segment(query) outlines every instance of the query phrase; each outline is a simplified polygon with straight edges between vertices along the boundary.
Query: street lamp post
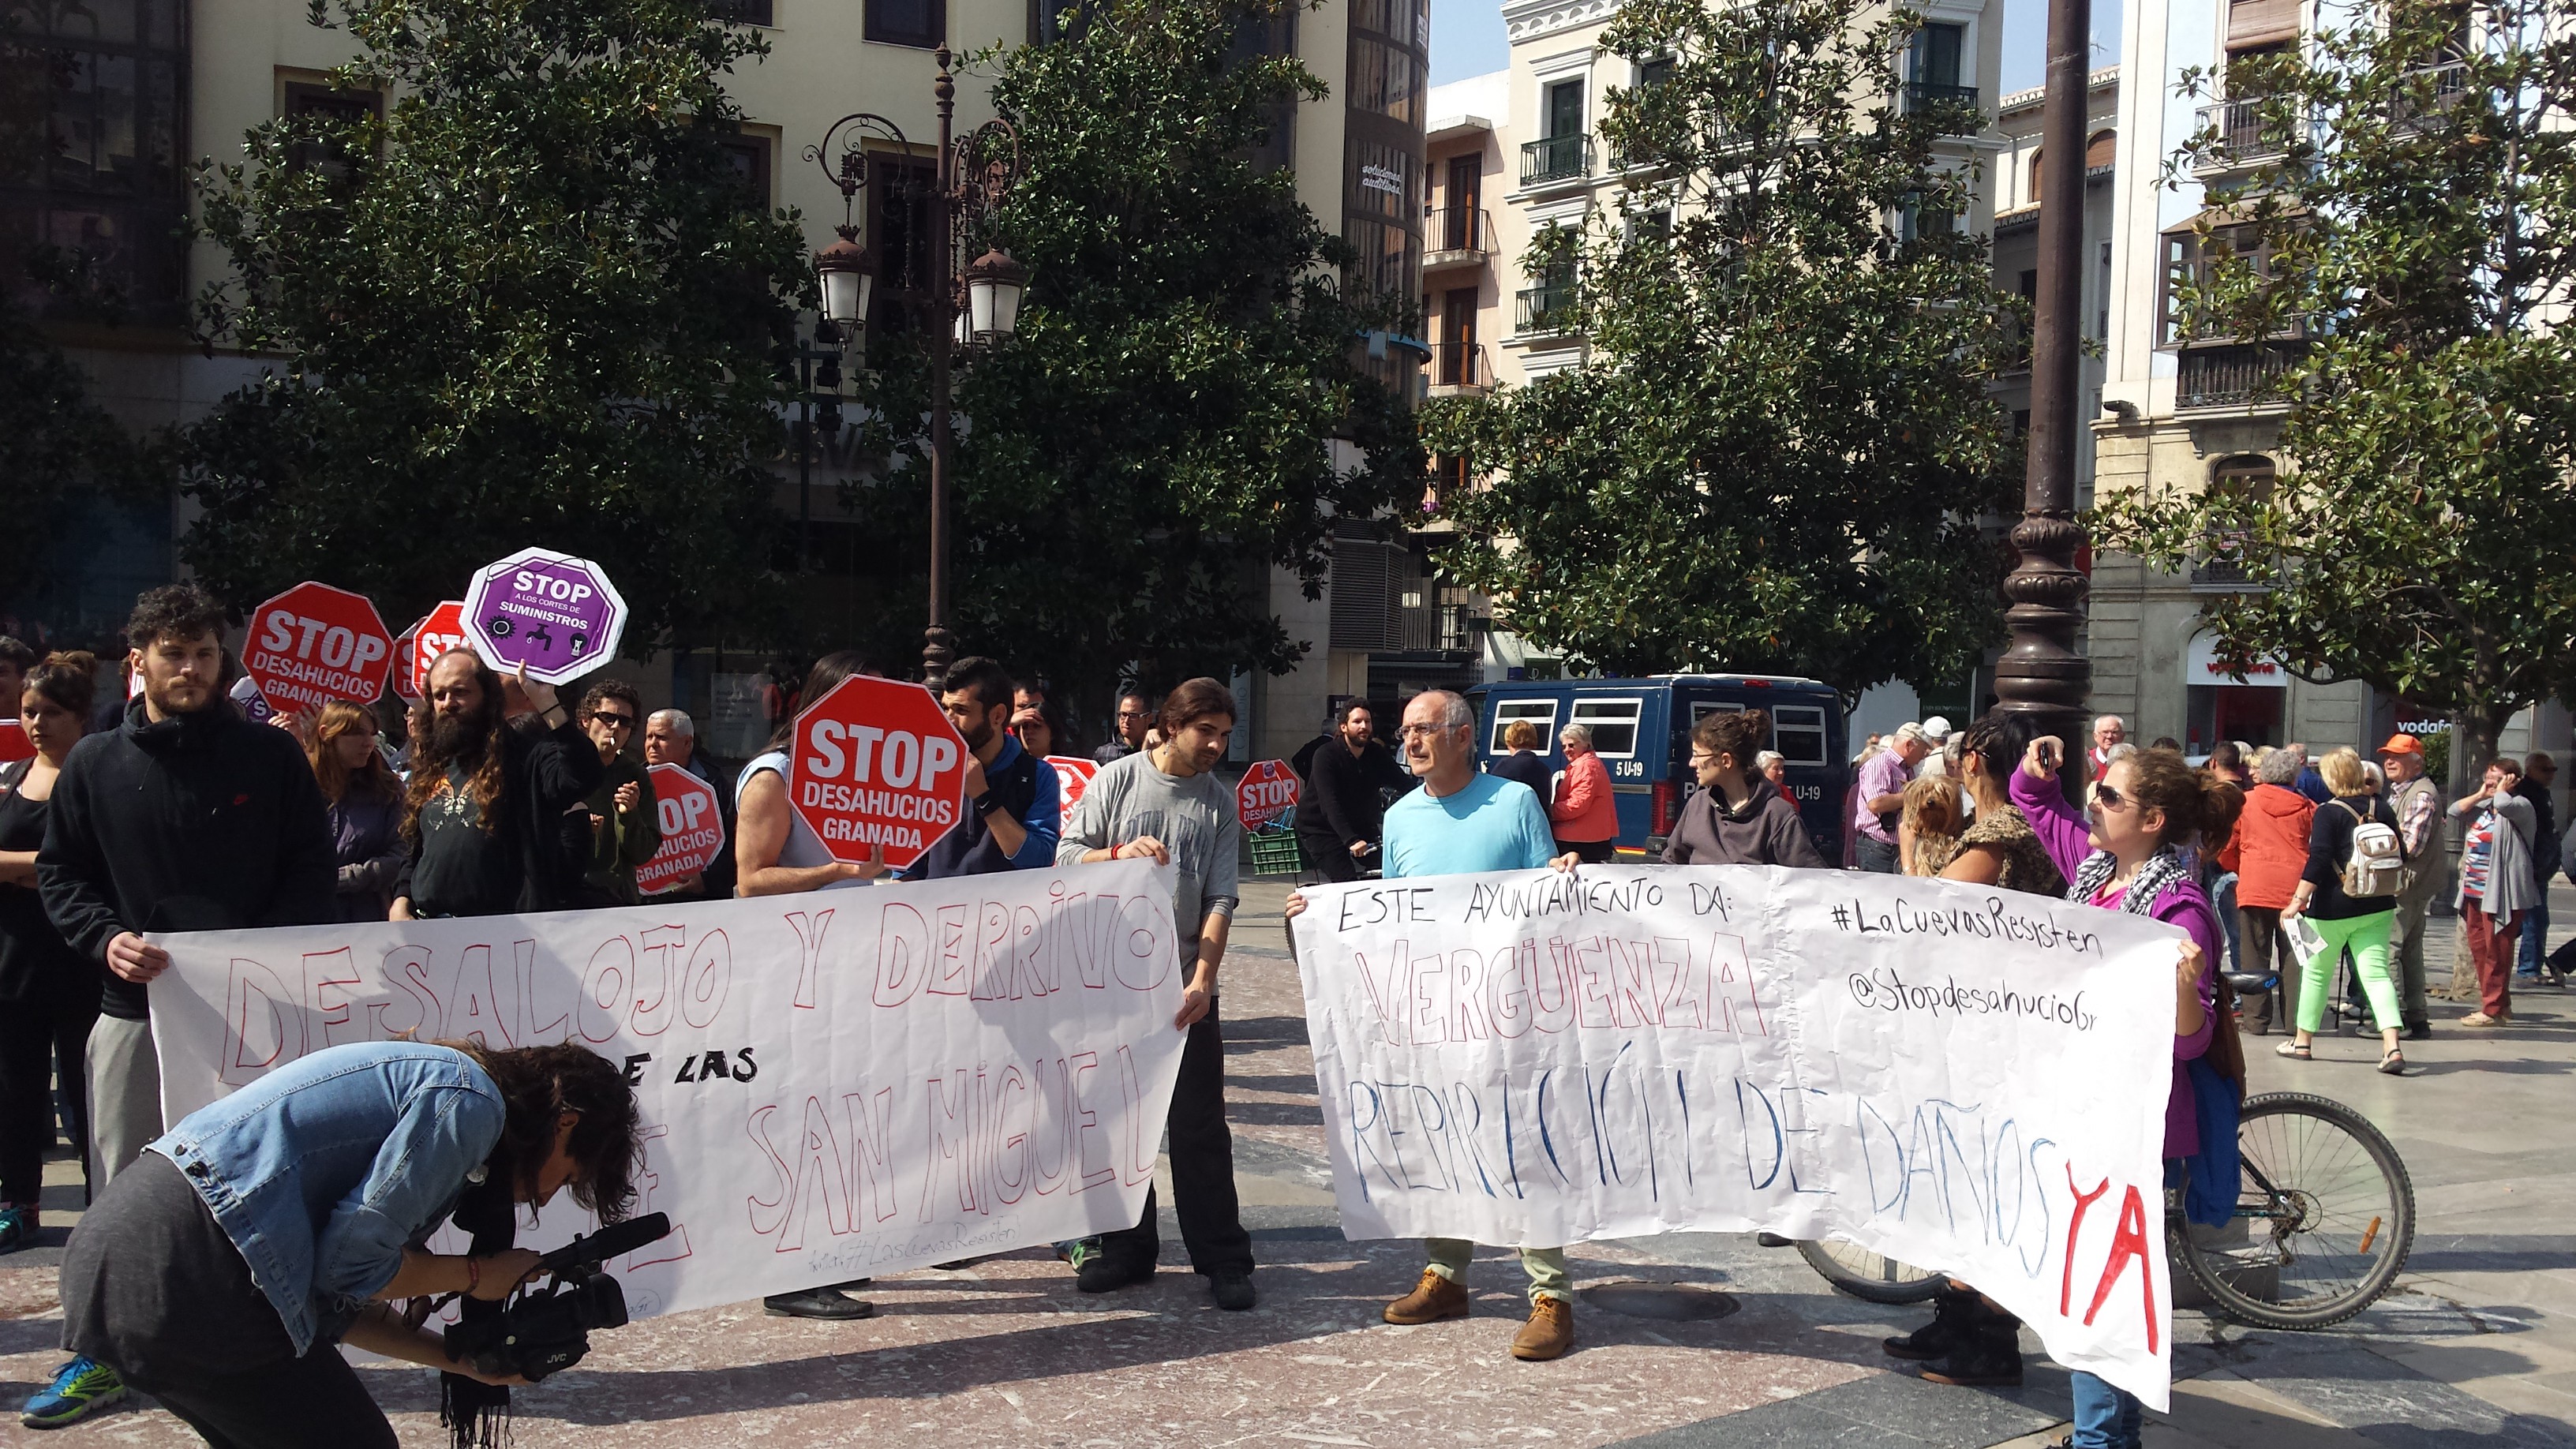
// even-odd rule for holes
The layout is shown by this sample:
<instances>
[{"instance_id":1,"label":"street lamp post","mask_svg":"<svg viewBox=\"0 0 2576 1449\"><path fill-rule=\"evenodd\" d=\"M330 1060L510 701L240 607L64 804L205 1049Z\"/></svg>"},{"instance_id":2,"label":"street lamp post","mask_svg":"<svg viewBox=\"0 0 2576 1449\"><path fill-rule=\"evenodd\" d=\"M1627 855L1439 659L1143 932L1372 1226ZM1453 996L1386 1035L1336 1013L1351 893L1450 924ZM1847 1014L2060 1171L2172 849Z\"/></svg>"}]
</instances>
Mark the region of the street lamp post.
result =
<instances>
[{"instance_id":1,"label":"street lamp post","mask_svg":"<svg viewBox=\"0 0 2576 1449\"><path fill-rule=\"evenodd\" d=\"M923 654L924 680L936 689L956 656L950 622L951 471L953 462L952 371L955 351L1012 336L1028 272L998 248L960 266L963 251L1021 175L1017 133L1005 120L989 121L960 137L952 136L955 85L948 48L937 49L934 93L938 123L935 175L927 185L899 179L897 195L925 202L927 234L940 258L936 276L917 279L903 257L873 254L859 239L854 197L867 184L871 137L884 144L886 160L900 165L911 149L900 128L882 116L861 112L841 118L805 156L819 165L844 197L845 217L837 241L814 257L827 317L847 343L863 345L864 327L878 273L923 315L930 387L930 497L927 624Z\"/></svg>"},{"instance_id":2,"label":"street lamp post","mask_svg":"<svg viewBox=\"0 0 2576 1449\"><path fill-rule=\"evenodd\" d=\"M2042 733L2057 735L2067 746L2062 781L2071 793L2084 775L2082 719L2089 690L2089 661L2074 647L2084 622L2088 581L2075 562L2086 537L2073 512L2079 429L2086 424L2080 408L2082 233L2084 203L2090 0L2050 0L2043 126L2030 415L2023 518L2009 536L2020 558L2004 582L2010 643L1996 668L1995 687L2005 709L2026 717Z\"/></svg>"}]
</instances>

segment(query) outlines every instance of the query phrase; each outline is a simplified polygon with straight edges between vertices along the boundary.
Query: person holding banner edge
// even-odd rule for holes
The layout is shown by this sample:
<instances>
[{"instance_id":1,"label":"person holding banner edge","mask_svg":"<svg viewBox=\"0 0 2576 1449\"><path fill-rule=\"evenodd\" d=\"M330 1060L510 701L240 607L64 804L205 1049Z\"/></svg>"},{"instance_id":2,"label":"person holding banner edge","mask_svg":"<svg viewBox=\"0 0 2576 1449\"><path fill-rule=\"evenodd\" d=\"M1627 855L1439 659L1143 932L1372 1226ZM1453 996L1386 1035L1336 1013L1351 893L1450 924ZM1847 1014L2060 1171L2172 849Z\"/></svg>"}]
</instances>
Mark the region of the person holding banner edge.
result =
<instances>
[{"instance_id":1,"label":"person holding banner edge","mask_svg":"<svg viewBox=\"0 0 2576 1449\"><path fill-rule=\"evenodd\" d=\"M1159 744L1107 764L1088 784L1057 849L1057 865L1144 858L1176 866L1174 919L1180 959L1191 966L1173 1026L1188 1033L1167 1121L1176 1213L1193 1269L1207 1279L1211 1299L1219 1309L1238 1311L1255 1307L1254 1263L1233 1180L1232 1141L1224 1106L1224 1054L1216 983L1236 905L1241 827L1232 793L1213 771L1225 756L1237 716L1233 696L1221 681L1199 677L1174 688L1159 708ZM1152 1277L1159 1249L1155 1194L1151 1188L1136 1226L1060 1246L1083 1292L1108 1292Z\"/></svg>"},{"instance_id":2,"label":"person holding banner edge","mask_svg":"<svg viewBox=\"0 0 2576 1449\"><path fill-rule=\"evenodd\" d=\"M1477 771L1474 754L1475 711L1462 696L1448 690L1427 690L1407 702L1398 733L1406 763L1422 787L1400 798L1384 814L1384 878L1548 868L1573 873L1582 861L1575 851L1558 855L1546 810L1528 786ZM1530 1316L1511 1344L1513 1357L1532 1362L1560 1358L1575 1342L1565 1251L1560 1247L1522 1247L1519 1258L1529 1282ZM1382 1310L1386 1323L1409 1326L1467 1317L1471 1304L1466 1282L1476 1245L1464 1239L1427 1239L1428 1263L1413 1291ZM1292 920L1307 908L1303 892L1291 892L1282 915Z\"/></svg>"},{"instance_id":3,"label":"person holding banner edge","mask_svg":"<svg viewBox=\"0 0 2576 1449\"><path fill-rule=\"evenodd\" d=\"M941 705L968 748L963 785L968 815L898 876L906 880L930 880L1048 866L1055 862L1061 827L1061 791L1055 769L1024 747L1008 727L1014 699L1014 684L999 662L980 655L955 660L942 682Z\"/></svg>"},{"instance_id":4,"label":"person holding banner edge","mask_svg":"<svg viewBox=\"0 0 2576 1449\"><path fill-rule=\"evenodd\" d=\"M868 863L837 861L791 804L787 780L796 725L796 714L784 713L763 751L745 764L736 782L736 832L733 844L737 896L744 898L856 887L868 884L886 875L882 846L872 849ZM772 1316L853 1321L871 1316L875 1305L847 1293L872 1281L860 1278L764 1297L763 1311ZM874 673L862 655L846 650L824 655L806 672L803 699L819 700L845 679Z\"/></svg>"},{"instance_id":5,"label":"person holding banner edge","mask_svg":"<svg viewBox=\"0 0 2576 1449\"><path fill-rule=\"evenodd\" d=\"M2169 1183L2188 1179L2187 1214L2205 1222L2203 1181L2216 1186L2218 1222L2233 1208L2236 1183L2234 1106L2241 1097L2244 1070L2232 1020L2219 1007L2211 962L2220 958L2222 939L2215 913L2179 854L2189 844L2208 855L2223 846L2234 825L2235 787L2209 772L2195 773L2176 751L2151 748L2110 761L2079 817L2055 780L2064 747L2056 737L2035 739L2010 784L2011 802L2024 814L2069 882L2065 899L2162 921L2187 932L2176 963L2173 1061L2164 1144ZM2136 1397L2088 1372L2073 1370L2073 1449L2140 1449L2142 1404ZM2018 1369L2018 1346L1988 1342L1964 1357L1972 1370L2009 1352ZM1973 1372L1940 1381L1980 1382Z\"/></svg>"}]
</instances>

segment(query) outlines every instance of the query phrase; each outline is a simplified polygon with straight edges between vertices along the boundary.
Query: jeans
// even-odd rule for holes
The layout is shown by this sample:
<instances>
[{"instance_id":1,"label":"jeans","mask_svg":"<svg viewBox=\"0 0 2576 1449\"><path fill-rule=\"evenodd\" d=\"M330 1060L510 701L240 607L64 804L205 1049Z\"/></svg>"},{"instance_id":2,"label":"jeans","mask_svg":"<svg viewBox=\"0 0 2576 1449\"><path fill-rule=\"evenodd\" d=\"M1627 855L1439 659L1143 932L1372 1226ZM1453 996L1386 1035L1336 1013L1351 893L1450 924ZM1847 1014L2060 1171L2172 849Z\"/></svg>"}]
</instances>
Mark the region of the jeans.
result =
<instances>
[{"instance_id":1,"label":"jeans","mask_svg":"<svg viewBox=\"0 0 2576 1449\"><path fill-rule=\"evenodd\" d=\"M2544 888L2541 899L2523 913L2520 937L2520 949L2517 970L2519 975L2537 978L2545 952L2549 919Z\"/></svg>"},{"instance_id":2,"label":"jeans","mask_svg":"<svg viewBox=\"0 0 2576 1449\"><path fill-rule=\"evenodd\" d=\"M2259 1034L2277 1019L2285 1031L2295 1022L2300 968L2283 929L2278 907L2241 905L2238 912L2242 930L2243 972L2255 976L2278 975L2277 989L2264 994L2249 1025Z\"/></svg>"},{"instance_id":3,"label":"jeans","mask_svg":"<svg viewBox=\"0 0 2576 1449\"><path fill-rule=\"evenodd\" d=\"M1570 1302L1570 1280L1563 1248L1521 1248L1520 1258L1529 1283L1529 1297L1533 1303L1544 1296ZM1468 1240L1437 1238L1425 1240L1431 1268L1447 1280L1465 1286L1475 1244Z\"/></svg>"},{"instance_id":4,"label":"jeans","mask_svg":"<svg viewBox=\"0 0 2576 1449\"><path fill-rule=\"evenodd\" d=\"M1873 873L1896 874L1900 872L1900 857L1898 847L1894 844L1880 841L1864 833L1858 833L1856 840L1856 860L1859 869Z\"/></svg>"},{"instance_id":5,"label":"jeans","mask_svg":"<svg viewBox=\"0 0 2576 1449\"><path fill-rule=\"evenodd\" d=\"M1194 1270L1203 1275L1250 1274L1255 1268L1248 1234L1241 1222L1223 1094L1225 1062L1218 1007L1213 1001L1208 1012L1188 1032L1167 1122L1170 1166L1179 1228ZM1137 1226L1100 1235L1102 1255L1140 1271L1151 1269L1160 1253L1155 1189L1149 1189L1142 1217Z\"/></svg>"},{"instance_id":6,"label":"jeans","mask_svg":"<svg viewBox=\"0 0 2576 1449\"><path fill-rule=\"evenodd\" d=\"M2424 955L2424 939L2431 896L2429 889L2401 894L2392 929L2393 951L2404 1026L2410 1030L2429 1024L2429 1004Z\"/></svg>"},{"instance_id":7,"label":"jeans","mask_svg":"<svg viewBox=\"0 0 2576 1449\"><path fill-rule=\"evenodd\" d=\"M2241 924L2238 917L2236 890L2238 875L2234 872L2224 872L2213 880L2209 894L2222 928L2226 950L2226 970L2233 972L2242 972Z\"/></svg>"},{"instance_id":8,"label":"jeans","mask_svg":"<svg viewBox=\"0 0 2576 1449\"><path fill-rule=\"evenodd\" d=\"M2142 1403L2136 1397L2087 1372L2076 1370L2069 1372L2073 1401L2073 1432L2069 1441L2074 1449L2142 1449Z\"/></svg>"}]
</instances>

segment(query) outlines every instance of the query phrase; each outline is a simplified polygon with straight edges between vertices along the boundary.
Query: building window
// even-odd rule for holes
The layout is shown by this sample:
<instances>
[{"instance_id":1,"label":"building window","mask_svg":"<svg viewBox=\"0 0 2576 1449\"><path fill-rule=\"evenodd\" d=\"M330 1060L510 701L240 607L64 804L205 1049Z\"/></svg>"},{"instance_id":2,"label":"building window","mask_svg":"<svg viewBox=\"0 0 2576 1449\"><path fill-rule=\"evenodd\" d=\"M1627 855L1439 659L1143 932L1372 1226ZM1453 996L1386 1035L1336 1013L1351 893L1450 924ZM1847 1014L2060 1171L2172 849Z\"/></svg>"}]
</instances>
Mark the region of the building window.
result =
<instances>
[{"instance_id":1,"label":"building window","mask_svg":"<svg viewBox=\"0 0 2576 1449\"><path fill-rule=\"evenodd\" d=\"M1546 128L1545 137L1551 139L1580 136L1584 129L1584 81L1577 79L1550 84L1546 89L1544 112Z\"/></svg>"},{"instance_id":2,"label":"building window","mask_svg":"<svg viewBox=\"0 0 2576 1449\"><path fill-rule=\"evenodd\" d=\"M1350 42L1350 74L1346 88L1352 107L1384 115L1409 126L1420 124L1424 90L1422 65L1409 50L1362 35L1355 35Z\"/></svg>"},{"instance_id":3,"label":"building window","mask_svg":"<svg viewBox=\"0 0 2576 1449\"><path fill-rule=\"evenodd\" d=\"M1388 38L1402 45L1420 48L1427 46L1427 7L1422 0L1356 0L1350 9L1353 30L1369 32Z\"/></svg>"},{"instance_id":4,"label":"building window","mask_svg":"<svg viewBox=\"0 0 2576 1449\"><path fill-rule=\"evenodd\" d=\"M772 201L772 144L768 138L755 135L736 135L724 139L720 144L732 165L749 208L764 214L770 210Z\"/></svg>"},{"instance_id":5,"label":"building window","mask_svg":"<svg viewBox=\"0 0 2576 1449\"><path fill-rule=\"evenodd\" d=\"M773 0L710 0L708 11L710 18L726 24L759 27L775 27Z\"/></svg>"},{"instance_id":6,"label":"building window","mask_svg":"<svg viewBox=\"0 0 2576 1449\"><path fill-rule=\"evenodd\" d=\"M935 48L944 42L946 31L946 0L864 0L864 38L868 41L921 48Z\"/></svg>"},{"instance_id":7,"label":"building window","mask_svg":"<svg viewBox=\"0 0 2576 1449\"><path fill-rule=\"evenodd\" d=\"M880 270L872 294L867 328L871 347L877 338L908 335L916 329L913 303L944 278L930 224L928 194L934 184L933 167L927 160L906 160L886 151L868 155L866 238L876 255Z\"/></svg>"},{"instance_id":8,"label":"building window","mask_svg":"<svg viewBox=\"0 0 2576 1449\"><path fill-rule=\"evenodd\" d=\"M284 88L282 115L289 118L315 116L340 127L382 118L384 100L382 92L339 90L316 84L289 81ZM356 160L339 139L298 140L288 150L289 165L297 169L320 169L336 181L347 181L353 172Z\"/></svg>"},{"instance_id":9,"label":"building window","mask_svg":"<svg viewBox=\"0 0 2576 1449\"><path fill-rule=\"evenodd\" d=\"M1919 85L1957 88L1961 83L1965 25L1937 23L1925 25L1915 33L1909 48L1907 79Z\"/></svg>"},{"instance_id":10,"label":"building window","mask_svg":"<svg viewBox=\"0 0 2576 1449\"><path fill-rule=\"evenodd\" d=\"M1079 37L1085 22L1086 13L1080 0L1030 0L1030 22L1029 42L1034 45L1042 45Z\"/></svg>"}]
</instances>

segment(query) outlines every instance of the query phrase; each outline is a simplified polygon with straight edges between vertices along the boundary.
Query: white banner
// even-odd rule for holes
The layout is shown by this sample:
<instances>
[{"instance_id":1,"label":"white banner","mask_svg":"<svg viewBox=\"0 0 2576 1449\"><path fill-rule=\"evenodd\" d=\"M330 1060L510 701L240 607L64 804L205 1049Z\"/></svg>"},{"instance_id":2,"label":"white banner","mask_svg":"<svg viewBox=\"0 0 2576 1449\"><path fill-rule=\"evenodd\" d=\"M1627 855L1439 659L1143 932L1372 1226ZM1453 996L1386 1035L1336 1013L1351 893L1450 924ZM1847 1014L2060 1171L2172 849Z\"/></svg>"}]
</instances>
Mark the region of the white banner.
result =
<instances>
[{"instance_id":1,"label":"white banner","mask_svg":"<svg viewBox=\"0 0 2576 1449\"><path fill-rule=\"evenodd\" d=\"M625 1066L638 1094L648 1157L634 1211L669 1213L671 1236L612 1264L635 1316L687 1310L1132 1226L1143 1209L1185 1038L1171 1023L1182 998L1169 866L1125 862L834 892L537 915L156 936L174 963L150 991L166 1118L172 1122L281 1065L331 1045L405 1037L476 1040L492 1047L575 1041ZM565 1198L520 1245L549 1248L594 1225Z\"/></svg>"},{"instance_id":2,"label":"white banner","mask_svg":"<svg viewBox=\"0 0 2576 1449\"><path fill-rule=\"evenodd\" d=\"M2162 1410L2169 1390L2170 1346L2161 1167L2180 931L2148 920L2030 895L1880 875L1757 867L1582 867L1580 874L1502 873L1307 887L1295 932L1340 1214L1350 1238L1437 1236L1536 1247L1689 1230L1838 1238L1972 1283L2032 1325L2060 1363L2093 1371Z\"/></svg>"}]
</instances>

